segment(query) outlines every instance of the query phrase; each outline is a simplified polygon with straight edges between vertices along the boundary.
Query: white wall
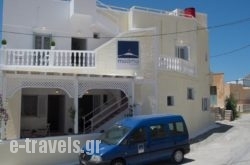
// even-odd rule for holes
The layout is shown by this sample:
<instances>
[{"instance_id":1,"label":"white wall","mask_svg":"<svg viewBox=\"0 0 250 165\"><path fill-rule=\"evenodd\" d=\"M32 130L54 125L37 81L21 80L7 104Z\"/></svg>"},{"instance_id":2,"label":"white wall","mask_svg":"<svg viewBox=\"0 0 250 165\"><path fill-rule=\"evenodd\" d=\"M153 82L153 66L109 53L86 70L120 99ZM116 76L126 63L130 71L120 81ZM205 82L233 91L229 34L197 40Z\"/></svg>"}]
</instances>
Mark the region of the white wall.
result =
<instances>
[{"instance_id":1,"label":"white wall","mask_svg":"<svg viewBox=\"0 0 250 165\"><path fill-rule=\"evenodd\" d=\"M133 27L131 28L146 28L153 27L156 29L156 33L159 34L163 34L158 38L159 40L159 52L161 57L175 57L175 46L178 45L184 45L190 47L190 61L196 64L197 59L196 56L197 56L196 51L197 42L196 37L197 39L196 30L198 25L197 22L192 19L185 17L168 15L164 15L157 13L152 13L147 11L139 10L132 10L132 15L131 20L132 18ZM185 32L186 31L192 31L190 32Z\"/></svg>"},{"instance_id":2,"label":"white wall","mask_svg":"<svg viewBox=\"0 0 250 165\"><path fill-rule=\"evenodd\" d=\"M8 99L8 109L7 111L9 115L9 119L7 123L6 133L7 139L16 139L20 137L20 132L21 114L21 91L19 91L15 93L15 94L12 98Z\"/></svg>"},{"instance_id":3,"label":"white wall","mask_svg":"<svg viewBox=\"0 0 250 165\"><path fill-rule=\"evenodd\" d=\"M162 15L158 13L152 13L134 9L131 13L131 28L143 28L154 27L157 34L164 34L155 39L150 45L156 44L159 47L152 47L151 50L154 57L171 57L175 57L175 45L184 45L190 47L189 58L189 62L195 65L197 72L197 74L193 76L189 76L184 74L172 71L162 70L155 74L151 74L151 76L157 75L155 80L158 90L153 90L154 83L152 83L152 87L150 88L149 84L144 84L136 86L136 92L140 92L141 96L136 93L136 101L142 104L142 113L164 113L182 114L186 120L191 135L193 135L200 130L205 128L213 122L213 119L209 111L202 111L202 98L209 98L209 74L210 70L209 65L208 36L207 30L200 31L196 31L199 25L196 20L180 16ZM195 100L187 100L187 88L194 88ZM174 96L174 106L167 106L167 96ZM206 15L199 15L198 21L202 23L206 22ZM144 74L145 70L153 67L144 67ZM154 105L154 99L156 99L156 103L158 107ZM181 33L185 31L191 31L189 32ZM157 51L154 49L160 49Z\"/></svg>"},{"instance_id":4,"label":"white wall","mask_svg":"<svg viewBox=\"0 0 250 165\"><path fill-rule=\"evenodd\" d=\"M4 4L3 25L3 31L4 29L3 37L7 39L8 44L8 48L12 48L29 49L33 48L33 34L37 33L42 34L47 34L52 35L53 39L56 43L56 49L69 50L71 49L71 37L80 38L92 38L94 32L100 33L101 36L112 36L112 33L106 34L105 30L105 26L99 25L94 19L96 10L95 9L96 4L94 0L76 0L72 1L50 0L21 0L6 0ZM92 50L99 46L103 43L107 41L107 39L92 39L89 41L87 41L87 49ZM70 3L72 3L75 2L75 13L72 15L70 15ZM97 28L94 27L98 24Z\"/></svg>"},{"instance_id":5,"label":"white wall","mask_svg":"<svg viewBox=\"0 0 250 165\"><path fill-rule=\"evenodd\" d=\"M96 49L97 56L96 69L85 68L86 73L91 74L132 75L136 74L144 78L143 82L136 85L135 90L135 102L141 104L142 110L142 114L159 113L163 113L167 112L183 114L188 121L188 125L192 133L211 123L209 112L201 112L201 97L209 97L209 67L208 36L207 31L194 31L187 33L178 33L183 31L194 30L199 26L193 19L183 17L154 14L135 10L131 12L131 17L128 17L128 13L114 13L114 19L111 15L106 17L114 22L116 18L121 18L125 23L118 22L119 28L127 32L128 22L132 21L132 29L126 33L122 33L118 36L106 42L108 39L95 40L93 39L88 42L88 48L94 48L100 45L105 41L106 43ZM69 36L66 38L54 37L57 43L57 49L70 49L70 37L80 37L92 36L93 32L101 30L101 35L110 35L100 22L96 22L94 17L95 13L89 9L95 10L95 1L85 1L75 0L70 3L76 2L74 8L75 14L70 15L70 7L69 2L45 0L44 1L34 0L25 0L26 3L16 0L7 0L4 10L5 18L3 21L4 25L4 30L10 30L26 33L32 33L36 32L57 35ZM196 77L191 77L169 71L156 73L156 65L159 56L168 57L175 57L175 46L178 44L183 44L190 47L190 61L196 65L198 71ZM133 69L121 69L117 68L117 40L128 40L139 41L140 59L140 64L139 68ZM32 36L20 35L4 33L5 38L11 41L8 46L16 48L32 48ZM195 97L198 100L192 101L186 100L186 91L187 87L192 87L195 91ZM176 107L166 107L166 96L171 95L176 96ZM173 32L173 35L163 35L159 37L153 37L150 35L159 34L168 34ZM199 21L206 21L206 17L201 15ZM105 10L98 13L104 15ZM15 15L11 11L17 11ZM158 103L155 99L159 98ZM69 121L66 126L69 126ZM93 15L86 15L90 13ZM158 95L156 88L158 88Z\"/></svg>"},{"instance_id":6,"label":"white wall","mask_svg":"<svg viewBox=\"0 0 250 165\"><path fill-rule=\"evenodd\" d=\"M72 10L73 8L73 12L76 14L82 14L91 15L95 15L96 11L96 0L71 0L71 4L72 3L74 4Z\"/></svg>"}]
</instances>

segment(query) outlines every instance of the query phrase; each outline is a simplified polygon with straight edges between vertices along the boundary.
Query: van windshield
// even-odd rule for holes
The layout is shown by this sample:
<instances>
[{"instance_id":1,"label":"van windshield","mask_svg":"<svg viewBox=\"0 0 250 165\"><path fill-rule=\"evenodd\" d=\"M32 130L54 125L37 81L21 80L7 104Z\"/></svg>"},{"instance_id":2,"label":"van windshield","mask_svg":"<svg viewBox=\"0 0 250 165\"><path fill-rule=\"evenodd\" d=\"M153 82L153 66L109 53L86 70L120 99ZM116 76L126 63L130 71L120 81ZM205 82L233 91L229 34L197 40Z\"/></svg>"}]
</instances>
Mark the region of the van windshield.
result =
<instances>
[{"instance_id":1,"label":"van windshield","mask_svg":"<svg viewBox=\"0 0 250 165\"><path fill-rule=\"evenodd\" d=\"M99 141L100 139L102 143L111 144L109 145L114 145L118 144L119 141L127 134L130 129L126 127L120 125L116 125L112 127L103 133L99 138Z\"/></svg>"}]
</instances>

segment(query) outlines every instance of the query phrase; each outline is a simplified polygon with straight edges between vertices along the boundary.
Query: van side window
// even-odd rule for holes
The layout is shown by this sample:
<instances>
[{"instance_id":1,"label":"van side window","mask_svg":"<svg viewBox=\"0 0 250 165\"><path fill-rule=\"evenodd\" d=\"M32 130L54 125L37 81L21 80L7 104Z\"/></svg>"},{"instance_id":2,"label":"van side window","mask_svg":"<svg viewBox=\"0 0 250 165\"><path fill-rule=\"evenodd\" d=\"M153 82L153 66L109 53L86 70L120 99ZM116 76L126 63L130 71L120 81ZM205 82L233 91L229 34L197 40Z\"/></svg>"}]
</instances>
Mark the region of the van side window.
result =
<instances>
[{"instance_id":1,"label":"van side window","mask_svg":"<svg viewBox=\"0 0 250 165\"><path fill-rule=\"evenodd\" d=\"M184 127L183 122L176 122L176 132L179 133L184 133L185 129L184 131Z\"/></svg>"},{"instance_id":2,"label":"van side window","mask_svg":"<svg viewBox=\"0 0 250 165\"><path fill-rule=\"evenodd\" d=\"M185 132L184 123L182 122L173 122L175 123L170 123L168 124L169 130L171 134L180 134Z\"/></svg>"},{"instance_id":3,"label":"van side window","mask_svg":"<svg viewBox=\"0 0 250 165\"><path fill-rule=\"evenodd\" d=\"M144 128L140 128L136 130L131 136L129 141L133 144L134 143L141 143L146 141L146 133Z\"/></svg>"},{"instance_id":4,"label":"van side window","mask_svg":"<svg viewBox=\"0 0 250 165\"><path fill-rule=\"evenodd\" d=\"M152 139L156 139L166 137L166 132L163 125L154 125L150 126L151 135L150 133Z\"/></svg>"},{"instance_id":5,"label":"van side window","mask_svg":"<svg viewBox=\"0 0 250 165\"><path fill-rule=\"evenodd\" d=\"M168 124L170 133L173 134L175 133L175 130L174 123L170 123Z\"/></svg>"}]
</instances>

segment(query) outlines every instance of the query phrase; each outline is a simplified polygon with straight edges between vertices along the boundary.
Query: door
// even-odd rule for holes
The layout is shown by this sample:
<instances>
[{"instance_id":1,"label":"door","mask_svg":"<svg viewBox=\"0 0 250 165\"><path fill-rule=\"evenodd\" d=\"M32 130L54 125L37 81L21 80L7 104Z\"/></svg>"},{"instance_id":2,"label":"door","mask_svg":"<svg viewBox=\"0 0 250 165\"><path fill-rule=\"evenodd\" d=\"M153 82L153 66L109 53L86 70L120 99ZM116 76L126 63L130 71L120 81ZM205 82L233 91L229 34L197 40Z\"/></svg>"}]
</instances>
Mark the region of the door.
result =
<instances>
[{"instance_id":1,"label":"door","mask_svg":"<svg viewBox=\"0 0 250 165\"><path fill-rule=\"evenodd\" d=\"M87 65L86 60L84 54L85 53L76 52L74 53L72 53L71 60L72 66L85 66ZM86 50L87 48L87 41L86 39L78 38L72 38L71 43L71 49L74 50Z\"/></svg>"},{"instance_id":2,"label":"door","mask_svg":"<svg viewBox=\"0 0 250 165\"><path fill-rule=\"evenodd\" d=\"M150 157L150 153L148 149L148 143L146 131L146 128L138 128L125 140L124 141L120 146L121 151L123 156L126 160L127 164L141 164L147 162L148 157Z\"/></svg>"},{"instance_id":3,"label":"door","mask_svg":"<svg viewBox=\"0 0 250 165\"><path fill-rule=\"evenodd\" d=\"M50 128L51 132L58 133L63 133L64 127L64 117L65 119L64 112L64 96L54 95L49 95L48 98L48 116L47 121L50 125Z\"/></svg>"},{"instance_id":4,"label":"door","mask_svg":"<svg viewBox=\"0 0 250 165\"><path fill-rule=\"evenodd\" d=\"M82 95L82 99L81 97L78 102L79 110L78 114L79 118L78 122L80 123L78 123L79 127L78 125L79 132L83 132L84 129L82 128L84 127L86 128L90 126L91 123L90 122L86 123L82 123L84 122L82 118L83 117L88 114L93 110L93 97L94 99L93 95L84 95L83 97ZM92 117L92 114L88 115L85 119L85 121L89 121Z\"/></svg>"},{"instance_id":5,"label":"door","mask_svg":"<svg viewBox=\"0 0 250 165\"><path fill-rule=\"evenodd\" d=\"M149 127L149 134L150 138L149 149L151 153L151 159L154 160L158 160L156 161L167 159L170 157L171 157L173 151L172 151L175 145L175 139L172 135L167 132L168 129L166 124L155 124L150 126Z\"/></svg>"}]
</instances>

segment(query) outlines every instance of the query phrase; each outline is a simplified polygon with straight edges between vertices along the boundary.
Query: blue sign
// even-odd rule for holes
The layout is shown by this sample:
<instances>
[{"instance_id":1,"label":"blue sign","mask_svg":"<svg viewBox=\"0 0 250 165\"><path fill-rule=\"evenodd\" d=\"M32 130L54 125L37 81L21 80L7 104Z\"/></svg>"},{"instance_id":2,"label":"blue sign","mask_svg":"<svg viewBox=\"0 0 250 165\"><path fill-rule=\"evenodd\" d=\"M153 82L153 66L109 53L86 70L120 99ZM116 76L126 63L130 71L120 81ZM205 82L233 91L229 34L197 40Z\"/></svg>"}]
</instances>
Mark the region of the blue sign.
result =
<instances>
[{"instance_id":1,"label":"blue sign","mask_svg":"<svg viewBox=\"0 0 250 165\"><path fill-rule=\"evenodd\" d=\"M118 68L137 68L139 65L139 42L137 41L118 41L118 56L117 58Z\"/></svg>"}]
</instances>

